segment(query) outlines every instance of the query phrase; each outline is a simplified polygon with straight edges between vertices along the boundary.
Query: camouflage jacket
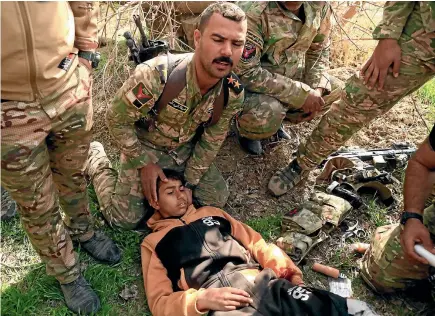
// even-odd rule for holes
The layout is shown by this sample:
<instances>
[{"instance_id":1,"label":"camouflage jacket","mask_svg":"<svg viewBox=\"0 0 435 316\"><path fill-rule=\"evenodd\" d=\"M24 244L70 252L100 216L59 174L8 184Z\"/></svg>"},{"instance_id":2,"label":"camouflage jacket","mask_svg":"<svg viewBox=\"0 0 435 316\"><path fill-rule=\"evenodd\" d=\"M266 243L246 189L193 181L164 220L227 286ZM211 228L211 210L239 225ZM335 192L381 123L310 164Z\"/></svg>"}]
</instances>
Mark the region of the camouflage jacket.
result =
<instances>
[{"instance_id":1,"label":"camouflage jacket","mask_svg":"<svg viewBox=\"0 0 435 316\"><path fill-rule=\"evenodd\" d=\"M374 39L379 39L388 38L399 39L406 27L409 31L409 36L423 28L426 33L435 33L435 2L432 1L408 2L386 1L384 8L382 20L373 32ZM421 20L422 25L409 25ZM421 16L417 19L412 18L413 14ZM431 46L429 42L427 46Z\"/></svg>"},{"instance_id":2,"label":"camouflage jacket","mask_svg":"<svg viewBox=\"0 0 435 316\"><path fill-rule=\"evenodd\" d=\"M311 88L321 87L327 90L331 89L328 75L326 71L329 67L329 36L331 28L330 18L331 12L329 4L320 6L310 2L304 2L303 9L306 18L304 23L294 14L281 8L277 2L253 2L248 1L237 3L246 13L248 20L248 28L247 41L237 71L247 90L272 96L284 103L291 104L292 108L301 108Z\"/></svg>"},{"instance_id":3,"label":"camouflage jacket","mask_svg":"<svg viewBox=\"0 0 435 316\"><path fill-rule=\"evenodd\" d=\"M111 134L123 153L128 157L131 167L140 168L151 162L157 163L158 157L156 150L170 153L189 146L198 128L211 118L215 99L219 95L223 85L223 80L229 80L229 91L228 102L218 122L213 126L205 127L204 132L191 151L181 150L184 154L181 163L187 161L185 172L186 181L196 185L212 163L225 139L233 116L241 111L244 97L243 89L234 74L221 80L202 97L199 87L198 87L192 54L176 55L180 60L184 57L189 59L186 76L186 85L177 98L167 104L159 114L155 123L156 128L151 132L135 125L137 121L148 116L149 111L162 93L167 77L167 55L159 56L136 67L135 71L118 92L106 113L106 123Z\"/></svg>"}]
</instances>

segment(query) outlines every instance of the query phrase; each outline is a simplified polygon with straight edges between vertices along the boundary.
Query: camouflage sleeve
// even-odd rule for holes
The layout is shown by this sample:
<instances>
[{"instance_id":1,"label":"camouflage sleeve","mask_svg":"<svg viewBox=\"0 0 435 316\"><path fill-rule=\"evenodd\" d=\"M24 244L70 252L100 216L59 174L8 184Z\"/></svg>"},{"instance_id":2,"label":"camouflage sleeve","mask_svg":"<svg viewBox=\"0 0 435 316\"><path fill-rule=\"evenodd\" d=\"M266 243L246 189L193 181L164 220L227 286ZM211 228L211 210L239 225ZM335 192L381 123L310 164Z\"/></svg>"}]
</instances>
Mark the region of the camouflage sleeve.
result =
<instances>
[{"instance_id":1,"label":"camouflage sleeve","mask_svg":"<svg viewBox=\"0 0 435 316\"><path fill-rule=\"evenodd\" d=\"M99 9L99 3L91 1L70 1L69 3L74 16L75 32L75 37L74 46L80 50L85 51L94 51L98 47L97 28L97 21Z\"/></svg>"},{"instance_id":2,"label":"camouflage sleeve","mask_svg":"<svg viewBox=\"0 0 435 316\"><path fill-rule=\"evenodd\" d=\"M230 91L228 104L218 122L214 125L205 129L203 134L195 147L192 155L189 159L185 171L185 177L188 182L194 185L198 184L203 175L208 169L215 159L225 139L230 128L231 121L234 116L243 109L244 92L237 94Z\"/></svg>"},{"instance_id":3,"label":"camouflage sleeve","mask_svg":"<svg viewBox=\"0 0 435 316\"><path fill-rule=\"evenodd\" d=\"M383 38L399 39L402 33L404 27L409 16L413 10L416 2L405 2L387 1L384 6L383 17L381 21L378 25L373 32L373 38L376 39L385 39Z\"/></svg>"},{"instance_id":4,"label":"camouflage sleeve","mask_svg":"<svg viewBox=\"0 0 435 316\"><path fill-rule=\"evenodd\" d=\"M247 39L241 59L238 66L237 73L245 86L246 90L269 95L284 103L292 105L296 109L301 107L304 103L311 89L309 86L301 82L293 80L280 74L274 74L261 67L260 58L261 58L264 42L261 18L254 18L248 15L248 28Z\"/></svg>"},{"instance_id":5,"label":"camouflage sleeve","mask_svg":"<svg viewBox=\"0 0 435 316\"><path fill-rule=\"evenodd\" d=\"M321 22L319 30L306 54L305 75L305 82L313 88L323 88L327 91L331 91L331 86L329 76L327 72L330 64L329 58L330 54L330 44L331 22L331 14L332 12L329 4L325 4L321 9Z\"/></svg>"},{"instance_id":6,"label":"camouflage sleeve","mask_svg":"<svg viewBox=\"0 0 435 316\"><path fill-rule=\"evenodd\" d=\"M158 89L160 83L158 73L156 74L154 69L145 63L137 66L134 72L117 93L113 101L108 107L106 114L106 124L111 134L122 153L127 156L132 167L140 168L151 162L156 162L154 156L148 154L144 147L140 142L135 131L135 122L146 115L157 99L159 94Z\"/></svg>"}]
</instances>

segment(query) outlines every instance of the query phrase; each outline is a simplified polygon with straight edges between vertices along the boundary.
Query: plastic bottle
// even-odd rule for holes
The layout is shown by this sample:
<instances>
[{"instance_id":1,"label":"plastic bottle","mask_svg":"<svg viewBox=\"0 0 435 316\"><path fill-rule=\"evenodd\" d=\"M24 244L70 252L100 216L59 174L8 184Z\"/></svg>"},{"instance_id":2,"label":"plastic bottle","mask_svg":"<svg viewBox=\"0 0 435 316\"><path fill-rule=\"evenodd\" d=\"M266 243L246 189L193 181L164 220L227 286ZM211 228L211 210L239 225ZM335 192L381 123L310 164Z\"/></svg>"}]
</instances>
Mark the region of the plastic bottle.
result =
<instances>
[{"instance_id":1,"label":"plastic bottle","mask_svg":"<svg viewBox=\"0 0 435 316\"><path fill-rule=\"evenodd\" d=\"M435 254L432 253L427 250L420 244L415 244L414 248L416 253L420 256L424 258L428 261L431 266L435 267Z\"/></svg>"}]
</instances>

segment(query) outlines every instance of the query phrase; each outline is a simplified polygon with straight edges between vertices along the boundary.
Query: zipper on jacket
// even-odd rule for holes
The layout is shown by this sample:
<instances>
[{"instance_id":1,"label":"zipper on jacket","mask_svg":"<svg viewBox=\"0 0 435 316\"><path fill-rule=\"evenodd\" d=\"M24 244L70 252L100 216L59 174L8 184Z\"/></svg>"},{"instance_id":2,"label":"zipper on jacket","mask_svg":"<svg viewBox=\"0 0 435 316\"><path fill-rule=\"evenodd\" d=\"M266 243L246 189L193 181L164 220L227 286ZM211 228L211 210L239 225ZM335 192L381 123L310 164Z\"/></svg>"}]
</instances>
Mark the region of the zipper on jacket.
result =
<instances>
[{"instance_id":1,"label":"zipper on jacket","mask_svg":"<svg viewBox=\"0 0 435 316\"><path fill-rule=\"evenodd\" d=\"M34 50L33 39L30 26L29 17L26 10L25 3L23 2L18 2L21 13L23 17L23 21L25 30L25 35L27 44L27 48L28 58L30 66L30 82L32 89L33 95L36 99L40 99L39 98L38 90L36 84L36 65L35 61Z\"/></svg>"}]
</instances>

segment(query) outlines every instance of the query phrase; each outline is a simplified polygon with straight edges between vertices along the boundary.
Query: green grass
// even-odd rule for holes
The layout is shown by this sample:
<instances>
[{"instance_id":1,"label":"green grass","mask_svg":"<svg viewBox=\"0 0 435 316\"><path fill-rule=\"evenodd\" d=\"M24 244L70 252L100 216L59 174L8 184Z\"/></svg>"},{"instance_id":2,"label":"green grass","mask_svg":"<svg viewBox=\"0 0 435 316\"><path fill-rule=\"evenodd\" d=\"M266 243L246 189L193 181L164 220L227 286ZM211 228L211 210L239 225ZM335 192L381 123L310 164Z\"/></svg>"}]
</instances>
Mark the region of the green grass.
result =
<instances>
[{"instance_id":1,"label":"green grass","mask_svg":"<svg viewBox=\"0 0 435 316\"><path fill-rule=\"evenodd\" d=\"M249 219L246 223L252 228L261 234L265 240L271 242L275 240L279 236L282 216L280 215L273 215L262 218Z\"/></svg>"},{"instance_id":2,"label":"green grass","mask_svg":"<svg viewBox=\"0 0 435 316\"><path fill-rule=\"evenodd\" d=\"M19 219L15 218L11 222L2 223L2 253L14 253L19 263L17 267L10 267L2 266L1 307L2 315L14 316L29 315L54 315L58 316L65 315L73 315L64 304L64 300L57 281L52 277L46 275L45 266L40 262L39 258L31 246L29 241L21 226ZM135 232L128 232L109 228L101 223L101 217L97 209L97 202L94 190L89 189L91 211L96 219L96 226L112 238L122 250L123 254L122 260L119 264L112 266L100 264L84 252L79 252L82 268L85 267L83 275L100 297L102 308L96 315L151 315L147 306L144 291L140 260L140 251L139 247L143 237ZM248 224L262 234L267 240L272 241L279 235L281 216L268 216L268 217L249 220ZM126 302L118 295L126 286L136 285L139 291L137 298Z\"/></svg>"},{"instance_id":3,"label":"green grass","mask_svg":"<svg viewBox=\"0 0 435 316\"><path fill-rule=\"evenodd\" d=\"M427 114L426 113L426 118L431 122L435 122L435 79L432 79L417 91L417 97L424 103L428 104L429 106L429 110Z\"/></svg>"},{"instance_id":4,"label":"green grass","mask_svg":"<svg viewBox=\"0 0 435 316\"><path fill-rule=\"evenodd\" d=\"M39 258L31 247L17 217L9 223L2 223L2 252L12 253L20 258L20 266L14 267L2 266L1 307L2 315L57 315L73 315L64 304L63 297L58 284L54 278L46 275L44 265L39 262ZM111 229L104 225L101 229L114 240L123 252L123 257L121 262L113 266L104 265L97 262L84 252L79 252L84 277L89 281L99 296L102 304L102 309L95 315L151 315L146 304L140 262L140 244L143 237L135 232L129 232ZM139 292L136 299L125 301L118 295L125 287L136 285ZM91 203L91 210L93 214L97 214L94 191L90 189Z\"/></svg>"},{"instance_id":5,"label":"green grass","mask_svg":"<svg viewBox=\"0 0 435 316\"><path fill-rule=\"evenodd\" d=\"M386 217L387 213L387 209L379 205L378 200L379 199L371 199L366 205L367 209L367 213L372 223L377 227L383 226L389 224L389 223Z\"/></svg>"}]
</instances>

